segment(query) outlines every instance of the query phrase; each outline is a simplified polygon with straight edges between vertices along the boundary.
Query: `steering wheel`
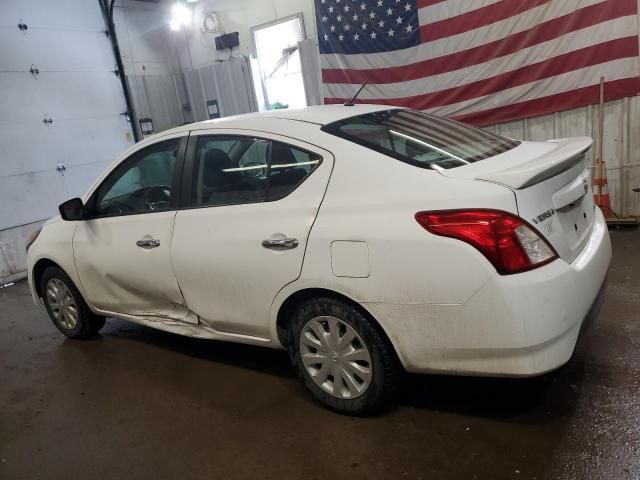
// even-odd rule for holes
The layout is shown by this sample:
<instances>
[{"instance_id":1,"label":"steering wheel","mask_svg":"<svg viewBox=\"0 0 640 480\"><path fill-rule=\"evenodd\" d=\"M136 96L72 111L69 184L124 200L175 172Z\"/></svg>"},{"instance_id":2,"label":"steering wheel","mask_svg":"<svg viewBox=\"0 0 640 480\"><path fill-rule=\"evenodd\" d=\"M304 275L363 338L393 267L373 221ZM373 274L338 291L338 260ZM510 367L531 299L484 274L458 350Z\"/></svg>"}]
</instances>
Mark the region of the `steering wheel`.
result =
<instances>
[{"instance_id":1,"label":"steering wheel","mask_svg":"<svg viewBox=\"0 0 640 480\"><path fill-rule=\"evenodd\" d=\"M163 207L168 206L171 194L171 187L162 185L155 186L144 188L136 192L135 196L140 198L144 203L145 207L149 210L156 210Z\"/></svg>"}]
</instances>

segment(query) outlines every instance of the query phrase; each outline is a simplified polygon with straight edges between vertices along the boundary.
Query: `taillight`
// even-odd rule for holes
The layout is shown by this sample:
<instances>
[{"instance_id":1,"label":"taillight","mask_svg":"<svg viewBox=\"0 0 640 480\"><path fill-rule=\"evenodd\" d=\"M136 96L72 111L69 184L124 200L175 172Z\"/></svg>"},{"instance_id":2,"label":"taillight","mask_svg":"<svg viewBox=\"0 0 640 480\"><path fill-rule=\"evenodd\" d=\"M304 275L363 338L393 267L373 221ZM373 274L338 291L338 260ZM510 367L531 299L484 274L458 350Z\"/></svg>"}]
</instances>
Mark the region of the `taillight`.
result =
<instances>
[{"instance_id":1,"label":"taillight","mask_svg":"<svg viewBox=\"0 0 640 480\"><path fill-rule=\"evenodd\" d=\"M418 212L415 217L419 224L433 234L458 239L471 245L481 252L494 266L500 274L514 274L542 266L558 258L557 254L551 245L535 231L535 229L520 218L506 212L489 210L456 210L450 211Z\"/></svg>"}]
</instances>

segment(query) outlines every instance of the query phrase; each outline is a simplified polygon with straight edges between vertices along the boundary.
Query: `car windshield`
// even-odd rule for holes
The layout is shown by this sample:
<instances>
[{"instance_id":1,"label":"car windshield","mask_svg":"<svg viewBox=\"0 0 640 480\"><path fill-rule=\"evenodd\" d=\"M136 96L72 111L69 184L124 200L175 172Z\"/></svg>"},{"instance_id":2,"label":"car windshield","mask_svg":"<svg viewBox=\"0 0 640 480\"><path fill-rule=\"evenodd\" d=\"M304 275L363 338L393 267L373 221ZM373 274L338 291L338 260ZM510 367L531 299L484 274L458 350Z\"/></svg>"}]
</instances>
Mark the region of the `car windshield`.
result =
<instances>
[{"instance_id":1,"label":"car windshield","mask_svg":"<svg viewBox=\"0 0 640 480\"><path fill-rule=\"evenodd\" d=\"M418 167L438 170L454 168L495 156L515 148L521 143L492 133L454 121L410 110L393 109L348 118L325 126L323 130Z\"/></svg>"}]
</instances>

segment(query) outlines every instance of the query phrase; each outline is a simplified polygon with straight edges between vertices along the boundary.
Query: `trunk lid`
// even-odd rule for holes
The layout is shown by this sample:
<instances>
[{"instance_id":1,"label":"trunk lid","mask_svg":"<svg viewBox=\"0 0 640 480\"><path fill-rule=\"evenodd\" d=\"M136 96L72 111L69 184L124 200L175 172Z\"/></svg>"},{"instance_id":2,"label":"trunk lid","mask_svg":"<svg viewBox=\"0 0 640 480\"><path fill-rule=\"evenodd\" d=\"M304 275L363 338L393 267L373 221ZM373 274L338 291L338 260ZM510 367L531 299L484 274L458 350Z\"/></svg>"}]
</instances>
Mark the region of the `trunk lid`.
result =
<instances>
[{"instance_id":1,"label":"trunk lid","mask_svg":"<svg viewBox=\"0 0 640 480\"><path fill-rule=\"evenodd\" d=\"M537 229L556 250L560 257L568 262L573 261L587 242L593 228L595 219L595 206L591 189L590 175L585 163L585 153L592 146L593 140L588 137L575 137L575 138L552 140L548 142L524 142L518 147L500 155L465 166L441 171L445 176L497 183L508 187L515 193L519 215Z\"/></svg>"}]
</instances>

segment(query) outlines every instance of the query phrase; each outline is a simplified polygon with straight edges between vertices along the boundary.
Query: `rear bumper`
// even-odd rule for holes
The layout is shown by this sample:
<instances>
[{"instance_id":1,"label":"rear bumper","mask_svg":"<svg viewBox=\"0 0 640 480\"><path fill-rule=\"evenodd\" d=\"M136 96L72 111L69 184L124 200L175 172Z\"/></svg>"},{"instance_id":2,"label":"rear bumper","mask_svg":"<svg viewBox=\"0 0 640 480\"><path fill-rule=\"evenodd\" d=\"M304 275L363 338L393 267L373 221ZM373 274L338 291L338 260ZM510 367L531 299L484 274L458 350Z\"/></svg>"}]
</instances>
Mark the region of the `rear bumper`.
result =
<instances>
[{"instance_id":1,"label":"rear bumper","mask_svg":"<svg viewBox=\"0 0 640 480\"><path fill-rule=\"evenodd\" d=\"M582 326L588 326L598 314L604 297L605 281L611 257L611 247L608 230L601 212L597 209L595 226L590 239L580 254L571 264L558 260L537 270L509 276L494 275L467 303L459 305L408 304L398 305L382 303L363 304L380 322L394 344L407 371L421 373L439 372L456 374L498 376L535 376L557 368L567 362L572 354Z\"/></svg>"}]
</instances>

